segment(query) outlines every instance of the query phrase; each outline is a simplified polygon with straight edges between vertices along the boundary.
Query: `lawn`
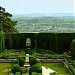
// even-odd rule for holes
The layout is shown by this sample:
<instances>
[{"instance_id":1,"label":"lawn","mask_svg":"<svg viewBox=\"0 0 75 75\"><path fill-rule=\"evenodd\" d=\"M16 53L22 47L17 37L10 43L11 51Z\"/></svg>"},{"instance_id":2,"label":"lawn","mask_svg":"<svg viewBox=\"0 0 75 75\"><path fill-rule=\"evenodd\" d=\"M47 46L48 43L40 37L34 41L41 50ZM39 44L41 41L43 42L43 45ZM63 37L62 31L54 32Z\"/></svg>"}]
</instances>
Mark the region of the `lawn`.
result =
<instances>
[{"instance_id":1,"label":"lawn","mask_svg":"<svg viewBox=\"0 0 75 75\"><path fill-rule=\"evenodd\" d=\"M8 75L7 69L10 69L12 65L12 63L0 63L0 75Z\"/></svg>"},{"instance_id":2,"label":"lawn","mask_svg":"<svg viewBox=\"0 0 75 75\"><path fill-rule=\"evenodd\" d=\"M66 70L66 69L62 63L42 63L42 66L45 66L46 68L50 68L54 70L60 74L65 74L66 75L70 73Z\"/></svg>"}]
</instances>

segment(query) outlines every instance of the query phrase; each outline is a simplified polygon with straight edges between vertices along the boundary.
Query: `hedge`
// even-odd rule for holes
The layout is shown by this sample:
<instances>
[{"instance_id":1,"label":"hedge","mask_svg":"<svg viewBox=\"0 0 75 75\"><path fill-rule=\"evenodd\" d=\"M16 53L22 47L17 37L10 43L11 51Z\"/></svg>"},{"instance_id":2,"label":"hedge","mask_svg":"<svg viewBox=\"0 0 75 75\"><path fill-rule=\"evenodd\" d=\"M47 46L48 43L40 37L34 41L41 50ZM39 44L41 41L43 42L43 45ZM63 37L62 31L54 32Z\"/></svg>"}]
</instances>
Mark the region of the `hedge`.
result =
<instances>
[{"instance_id":1,"label":"hedge","mask_svg":"<svg viewBox=\"0 0 75 75\"><path fill-rule=\"evenodd\" d=\"M16 64L12 67L11 72L15 75L16 72L20 72L21 74L22 75L23 72L21 68L18 64Z\"/></svg>"},{"instance_id":2,"label":"hedge","mask_svg":"<svg viewBox=\"0 0 75 75\"><path fill-rule=\"evenodd\" d=\"M69 68L73 75L75 75L75 66L74 68L73 64L69 64Z\"/></svg>"},{"instance_id":3,"label":"hedge","mask_svg":"<svg viewBox=\"0 0 75 75\"><path fill-rule=\"evenodd\" d=\"M18 60L19 63L18 63L20 67L23 67L25 62L25 60L21 57L19 57Z\"/></svg>"},{"instance_id":4,"label":"hedge","mask_svg":"<svg viewBox=\"0 0 75 75\"><path fill-rule=\"evenodd\" d=\"M42 68L40 63L38 63L32 66L31 67L29 70L29 75L32 75L32 72L42 73Z\"/></svg>"},{"instance_id":5,"label":"hedge","mask_svg":"<svg viewBox=\"0 0 75 75\"><path fill-rule=\"evenodd\" d=\"M71 53L72 60L73 59L75 59L75 38L71 43L70 49Z\"/></svg>"},{"instance_id":6,"label":"hedge","mask_svg":"<svg viewBox=\"0 0 75 75\"><path fill-rule=\"evenodd\" d=\"M41 63L39 59L38 61L36 58L31 57L29 60L29 63L31 66L37 63Z\"/></svg>"}]
</instances>

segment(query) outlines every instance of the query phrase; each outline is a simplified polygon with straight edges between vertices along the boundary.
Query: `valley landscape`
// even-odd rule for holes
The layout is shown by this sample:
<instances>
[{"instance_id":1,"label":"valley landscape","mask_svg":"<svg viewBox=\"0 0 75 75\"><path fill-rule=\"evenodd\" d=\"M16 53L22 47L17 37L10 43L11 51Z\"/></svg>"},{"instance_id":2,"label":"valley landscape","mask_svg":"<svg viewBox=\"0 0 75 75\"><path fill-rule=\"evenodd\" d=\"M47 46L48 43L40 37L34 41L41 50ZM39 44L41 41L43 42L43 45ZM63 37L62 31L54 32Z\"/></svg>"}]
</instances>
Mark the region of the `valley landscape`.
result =
<instances>
[{"instance_id":1,"label":"valley landscape","mask_svg":"<svg viewBox=\"0 0 75 75\"><path fill-rule=\"evenodd\" d=\"M32 15L16 15L11 19L16 20L17 20L17 22L16 29L21 33L31 33L29 32L33 33L37 32L35 33L51 33L49 32L54 33L52 32L59 33L71 33L75 32L75 17L72 15L59 15L61 14L57 15L58 14L54 15L52 15L50 16L45 14L43 15L39 15L41 14L35 15L36 14Z\"/></svg>"}]
</instances>

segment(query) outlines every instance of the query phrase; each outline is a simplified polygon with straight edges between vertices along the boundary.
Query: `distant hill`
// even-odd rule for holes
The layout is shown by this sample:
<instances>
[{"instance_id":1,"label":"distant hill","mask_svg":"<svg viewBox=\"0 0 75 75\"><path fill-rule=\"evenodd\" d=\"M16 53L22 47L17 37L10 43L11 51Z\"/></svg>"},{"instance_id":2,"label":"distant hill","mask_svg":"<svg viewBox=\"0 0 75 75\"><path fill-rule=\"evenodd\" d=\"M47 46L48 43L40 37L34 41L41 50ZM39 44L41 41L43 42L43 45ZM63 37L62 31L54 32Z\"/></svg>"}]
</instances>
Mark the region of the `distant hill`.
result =
<instances>
[{"instance_id":1,"label":"distant hill","mask_svg":"<svg viewBox=\"0 0 75 75\"><path fill-rule=\"evenodd\" d=\"M31 16L27 17L24 15L19 15L18 17L18 15L13 17L12 20L17 20L18 21L16 27L17 30L21 33L28 33L35 32L44 33L53 32L64 33L68 33L75 32L75 21L74 17L69 15L70 16L66 16L63 14L65 16L59 16L61 17L56 16L52 17L54 16L45 16L41 17L43 16L36 17L38 16L33 17L29 17Z\"/></svg>"},{"instance_id":2,"label":"distant hill","mask_svg":"<svg viewBox=\"0 0 75 75\"><path fill-rule=\"evenodd\" d=\"M15 14L14 16L18 16L31 17L36 17L49 16L53 16L51 17L55 16L53 17L57 16L61 17L59 16L74 16L74 13L33 13L31 14L16 14L18 15Z\"/></svg>"}]
</instances>

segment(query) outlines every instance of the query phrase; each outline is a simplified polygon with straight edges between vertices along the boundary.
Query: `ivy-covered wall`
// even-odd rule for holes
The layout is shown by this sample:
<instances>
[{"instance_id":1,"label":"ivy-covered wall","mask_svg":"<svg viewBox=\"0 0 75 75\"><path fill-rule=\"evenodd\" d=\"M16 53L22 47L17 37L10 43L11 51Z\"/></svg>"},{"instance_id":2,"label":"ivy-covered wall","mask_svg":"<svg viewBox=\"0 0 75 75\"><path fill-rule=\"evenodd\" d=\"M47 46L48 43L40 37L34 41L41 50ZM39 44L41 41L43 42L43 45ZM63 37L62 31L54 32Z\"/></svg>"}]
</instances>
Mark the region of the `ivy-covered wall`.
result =
<instances>
[{"instance_id":1,"label":"ivy-covered wall","mask_svg":"<svg viewBox=\"0 0 75 75\"><path fill-rule=\"evenodd\" d=\"M35 48L40 50L41 49L52 50L56 52L57 53L64 53L62 52L70 50L70 46L71 42L75 37L75 34L73 33L20 33L16 34L18 33L11 34L7 33L7 34L2 35L4 34L0 34L0 52L1 52L5 49L3 48L10 49L18 49L16 50L21 49L26 49L26 39L29 38L31 39L31 48L34 49Z\"/></svg>"}]
</instances>

